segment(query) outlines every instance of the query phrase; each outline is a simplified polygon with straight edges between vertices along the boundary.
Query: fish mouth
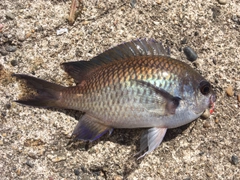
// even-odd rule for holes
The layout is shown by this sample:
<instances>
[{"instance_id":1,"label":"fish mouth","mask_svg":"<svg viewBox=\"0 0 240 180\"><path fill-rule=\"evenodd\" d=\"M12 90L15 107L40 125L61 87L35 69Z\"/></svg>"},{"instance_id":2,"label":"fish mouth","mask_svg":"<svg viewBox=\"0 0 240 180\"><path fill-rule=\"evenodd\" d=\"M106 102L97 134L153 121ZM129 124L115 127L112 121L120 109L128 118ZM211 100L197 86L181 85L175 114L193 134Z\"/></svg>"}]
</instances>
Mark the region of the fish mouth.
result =
<instances>
[{"instance_id":1,"label":"fish mouth","mask_svg":"<svg viewBox=\"0 0 240 180\"><path fill-rule=\"evenodd\" d=\"M214 94L210 96L210 108L209 111L211 115L214 111L216 99L217 99L216 94Z\"/></svg>"}]
</instances>

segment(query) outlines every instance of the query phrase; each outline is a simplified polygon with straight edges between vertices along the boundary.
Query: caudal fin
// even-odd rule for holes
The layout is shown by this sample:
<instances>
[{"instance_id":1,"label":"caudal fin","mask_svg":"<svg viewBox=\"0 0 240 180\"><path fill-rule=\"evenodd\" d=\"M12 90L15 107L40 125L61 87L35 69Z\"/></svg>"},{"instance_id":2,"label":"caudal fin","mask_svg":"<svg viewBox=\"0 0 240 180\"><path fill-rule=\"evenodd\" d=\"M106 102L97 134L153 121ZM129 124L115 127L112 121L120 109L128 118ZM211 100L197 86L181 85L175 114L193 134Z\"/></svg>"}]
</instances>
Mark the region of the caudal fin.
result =
<instances>
[{"instance_id":1,"label":"caudal fin","mask_svg":"<svg viewBox=\"0 0 240 180\"><path fill-rule=\"evenodd\" d=\"M23 80L24 80L27 88L25 91L28 94L21 99L14 102L20 103L25 105L43 107L60 107L60 103L59 102L61 98L61 92L65 87L41 79L26 75L22 74L14 74L12 75L18 79Z\"/></svg>"}]
</instances>

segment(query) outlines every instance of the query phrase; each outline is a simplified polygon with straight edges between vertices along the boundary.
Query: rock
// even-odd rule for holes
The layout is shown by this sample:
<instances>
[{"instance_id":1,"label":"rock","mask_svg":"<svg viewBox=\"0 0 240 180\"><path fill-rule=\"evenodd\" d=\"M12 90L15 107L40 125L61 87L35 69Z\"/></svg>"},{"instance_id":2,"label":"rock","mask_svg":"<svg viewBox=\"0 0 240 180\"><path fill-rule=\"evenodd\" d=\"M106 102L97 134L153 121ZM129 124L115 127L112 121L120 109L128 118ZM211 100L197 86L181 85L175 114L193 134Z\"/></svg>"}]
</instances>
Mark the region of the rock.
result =
<instances>
[{"instance_id":1,"label":"rock","mask_svg":"<svg viewBox=\"0 0 240 180\"><path fill-rule=\"evenodd\" d=\"M117 175L113 177L113 180L122 180L123 178L121 176Z\"/></svg>"},{"instance_id":2,"label":"rock","mask_svg":"<svg viewBox=\"0 0 240 180\"><path fill-rule=\"evenodd\" d=\"M16 19L15 18L15 15L11 13L9 13L9 12L5 14L6 18L12 20Z\"/></svg>"},{"instance_id":3,"label":"rock","mask_svg":"<svg viewBox=\"0 0 240 180\"><path fill-rule=\"evenodd\" d=\"M18 61L16 60L12 60L11 63L12 66L16 66L18 63Z\"/></svg>"},{"instance_id":4,"label":"rock","mask_svg":"<svg viewBox=\"0 0 240 180\"><path fill-rule=\"evenodd\" d=\"M0 49L0 54L3 56L5 56L9 53L4 49Z\"/></svg>"},{"instance_id":5,"label":"rock","mask_svg":"<svg viewBox=\"0 0 240 180\"><path fill-rule=\"evenodd\" d=\"M201 116L203 119L206 119L210 117L210 113L208 109L207 108Z\"/></svg>"},{"instance_id":6,"label":"rock","mask_svg":"<svg viewBox=\"0 0 240 180\"><path fill-rule=\"evenodd\" d=\"M78 169L74 169L74 173L77 177L78 176L80 175L80 171Z\"/></svg>"},{"instance_id":7,"label":"rock","mask_svg":"<svg viewBox=\"0 0 240 180\"><path fill-rule=\"evenodd\" d=\"M66 159L67 158L63 155L56 156L50 155L46 156L50 159L51 159L51 161L55 163L56 162L65 161Z\"/></svg>"},{"instance_id":8,"label":"rock","mask_svg":"<svg viewBox=\"0 0 240 180\"><path fill-rule=\"evenodd\" d=\"M239 162L239 158L235 155L234 154L231 158L231 162L233 165L237 165Z\"/></svg>"},{"instance_id":9,"label":"rock","mask_svg":"<svg viewBox=\"0 0 240 180\"><path fill-rule=\"evenodd\" d=\"M18 49L17 48L16 46L7 45L6 47L5 45L5 50L9 52L14 52Z\"/></svg>"},{"instance_id":10,"label":"rock","mask_svg":"<svg viewBox=\"0 0 240 180\"><path fill-rule=\"evenodd\" d=\"M233 88L230 84L226 89L226 92L228 96L233 96L234 95Z\"/></svg>"},{"instance_id":11,"label":"rock","mask_svg":"<svg viewBox=\"0 0 240 180\"><path fill-rule=\"evenodd\" d=\"M203 125L204 128L208 128L212 126L211 125L209 122L205 122Z\"/></svg>"},{"instance_id":12,"label":"rock","mask_svg":"<svg viewBox=\"0 0 240 180\"><path fill-rule=\"evenodd\" d=\"M181 40L181 44L187 44L187 38L185 37Z\"/></svg>"},{"instance_id":13,"label":"rock","mask_svg":"<svg viewBox=\"0 0 240 180\"><path fill-rule=\"evenodd\" d=\"M32 168L33 168L34 165L28 160L27 159L26 165Z\"/></svg>"},{"instance_id":14,"label":"rock","mask_svg":"<svg viewBox=\"0 0 240 180\"><path fill-rule=\"evenodd\" d=\"M130 4L132 8L134 8L137 2L135 1L137 0L130 0Z\"/></svg>"},{"instance_id":15,"label":"rock","mask_svg":"<svg viewBox=\"0 0 240 180\"><path fill-rule=\"evenodd\" d=\"M219 4L225 5L227 2L227 0L218 0Z\"/></svg>"},{"instance_id":16,"label":"rock","mask_svg":"<svg viewBox=\"0 0 240 180\"><path fill-rule=\"evenodd\" d=\"M240 94L238 94L237 97L238 102L240 102Z\"/></svg>"},{"instance_id":17,"label":"rock","mask_svg":"<svg viewBox=\"0 0 240 180\"><path fill-rule=\"evenodd\" d=\"M186 56L189 61L195 61L198 57L194 50L193 49L189 47L185 47L183 50Z\"/></svg>"}]
</instances>

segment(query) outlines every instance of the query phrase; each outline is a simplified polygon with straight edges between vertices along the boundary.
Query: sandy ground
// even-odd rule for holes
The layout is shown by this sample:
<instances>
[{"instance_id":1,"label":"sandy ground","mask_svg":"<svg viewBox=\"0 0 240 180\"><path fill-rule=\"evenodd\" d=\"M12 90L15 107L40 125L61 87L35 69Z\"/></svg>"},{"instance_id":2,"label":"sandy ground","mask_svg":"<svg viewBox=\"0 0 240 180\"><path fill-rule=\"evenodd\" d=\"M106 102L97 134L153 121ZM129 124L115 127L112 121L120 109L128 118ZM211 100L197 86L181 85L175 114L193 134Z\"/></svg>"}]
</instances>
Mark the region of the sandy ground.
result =
<instances>
[{"instance_id":1,"label":"sandy ground","mask_svg":"<svg viewBox=\"0 0 240 180\"><path fill-rule=\"evenodd\" d=\"M240 0L229 0L223 5L214 0L144 1L88 1L84 1L83 10L73 26L68 25L66 18L69 12L71 0L1 0L0 5L0 113L0 179L118 179L228 179L235 180L240 179L240 117L240 103L237 97L240 93ZM79 60L87 60L115 45L141 37L146 38L154 38L171 47L171 56L190 64L187 60L182 50L186 46L190 46L198 53L198 59L191 65L211 82L218 96L215 113L205 120L200 118L189 125L168 131L163 142L154 152L142 159L137 161L133 156L139 149L139 140L143 129L129 130L123 129L114 131L110 137L106 135L93 143L89 144L79 142L75 143L70 143L70 135L81 113L73 111L27 107L12 102L21 96L21 86L9 75L14 72L28 74L65 85L72 85L72 80L60 68L60 63ZM57 30L65 28L69 31L61 35L56 34ZM226 88L230 88L231 97L226 94Z\"/></svg>"}]
</instances>

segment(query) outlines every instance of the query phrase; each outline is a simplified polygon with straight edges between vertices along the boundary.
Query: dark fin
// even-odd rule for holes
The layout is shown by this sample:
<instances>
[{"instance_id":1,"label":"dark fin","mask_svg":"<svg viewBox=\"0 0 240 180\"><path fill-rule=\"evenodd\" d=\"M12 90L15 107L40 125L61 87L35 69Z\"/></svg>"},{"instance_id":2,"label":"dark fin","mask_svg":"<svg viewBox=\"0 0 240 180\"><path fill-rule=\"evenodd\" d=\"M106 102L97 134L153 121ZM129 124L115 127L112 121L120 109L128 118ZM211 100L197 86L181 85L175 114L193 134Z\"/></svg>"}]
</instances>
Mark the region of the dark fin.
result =
<instances>
[{"instance_id":1,"label":"dark fin","mask_svg":"<svg viewBox=\"0 0 240 180\"><path fill-rule=\"evenodd\" d=\"M60 93L65 87L37 78L30 76L22 74L13 74L12 76L16 77L18 79L27 81L26 82L27 88L30 88L32 91L33 89L34 94L27 94L29 95L25 98L20 100L15 101L15 102L31 106L51 107L59 107L58 103L56 102L58 101L60 97ZM29 89L26 91L30 93Z\"/></svg>"},{"instance_id":2,"label":"dark fin","mask_svg":"<svg viewBox=\"0 0 240 180\"><path fill-rule=\"evenodd\" d=\"M155 127L148 129L142 136L140 142L140 151L136 154L138 155L147 149L147 150L144 154L137 158L139 159L143 157L147 154L148 154L158 147L162 141L166 133L167 129L168 128L162 128Z\"/></svg>"},{"instance_id":3,"label":"dark fin","mask_svg":"<svg viewBox=\"0 0 240 180\"><path fill-rule=\"evenodd\" d=\"M139 80L131 80L134 81L139 85L140 85L144 88L149 89L155 93L150 93L147 98L150 100L154 100L156 102L146 106L147 109L151 112L161 115L166 115L175 114L175 111L176 109L179 105L181 98L173 96L163 89L157 87L148 82L143 81ZM139 94L140 96L143 94Z\"/></svg>"},{"instance_id":4,"label":"dark fin","mask_svg":"<svg viewBox=\"0 0 240 180\"><path fill-rule=\"evenodd\" d=\"M71 136L78 140L94 141L95 140L99 138L107 132L111 133L112 132L112 128L108 126L101 124L98 119L89 115L85 114L79 121L74 130Z\"/></svg>"},{"instance_id":5,"label":"dark fin","mask_svg":"<svg viewBox=\"0 0 240 180\"><path fill-rule=\"evenodd\" d=\"M93 62L89 61L74 61L76 62L72 62L62 63L61 65L62 69L70 75L74 80L77 84L83 82L81 81L86 80L90 73L91 74L97 67L101 66Z\"/></svg>"},{"instance_id":6,"label":"dark fin","mask_svg":"<svg viewBox=\"0 0 240 180\"><path fill-rule=\"evenodd\" d=\"M131 57L144 56L169 56L169 50L164 48L161 42L158 42L152 39L140 39L121 44L106 51L93 58L89 61L80 61L65 63L62 64L63 69L72 77L73 77L76 83L81 83L82 81L87 79L87 77L99 67L116 61L122 60L126 60L127 58L131 59Z\"/></svg>"},{"instance_id":7,"label":"dark fin","mask_svg":"<svg viewBox=\"0 0 240 180\"><path fill-rule=\"evenodd\" d=\"M169 56L169 51L164 48L161 42L158 42L152 39L140 39L125 43L124 43L112 48L97 56L90 60L91 61L99 64L107 64L110 62L117 61L121 59L124 59L129 58L135 56Z\"/></svg>"}]
</instances>

